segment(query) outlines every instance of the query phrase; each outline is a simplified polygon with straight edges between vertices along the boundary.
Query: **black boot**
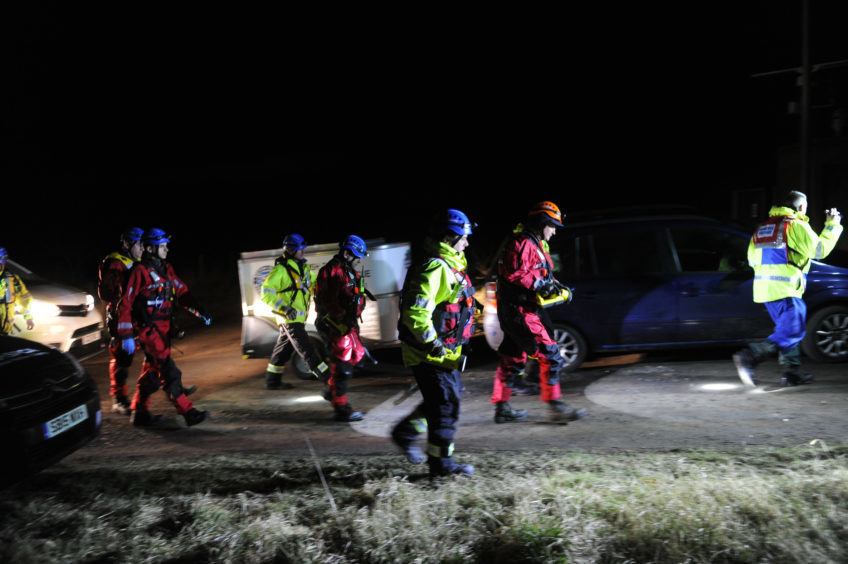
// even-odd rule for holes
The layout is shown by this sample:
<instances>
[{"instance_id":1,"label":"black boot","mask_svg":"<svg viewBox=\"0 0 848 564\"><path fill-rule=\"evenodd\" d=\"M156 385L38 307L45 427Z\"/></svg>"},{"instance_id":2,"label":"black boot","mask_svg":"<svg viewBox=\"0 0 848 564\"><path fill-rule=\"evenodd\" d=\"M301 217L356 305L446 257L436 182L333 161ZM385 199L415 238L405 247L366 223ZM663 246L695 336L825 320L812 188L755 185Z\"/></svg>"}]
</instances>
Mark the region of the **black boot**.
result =
<instances>
[{"instance_id":1,"label":"black boot","mask_svg":"<svg viewBox=\"0 0 848 564\"><path fill-rule=\"evenodd\" d=\"M193 408L183 415L187 426L193 426L203 422L210 418L210 415L208 411L201 411L195 408Z\"/></svg>"},{"instance_id":2,"label":"black boot","mask_svg":"<svg viewBox=\"0 0 848 564\"><path fill-rule=\"evenodd\" d=\"M349 405L346 404L342 406L335 406L334 411L334 420L340 422L349 422L362 420L364 416L361 412L353 411Z\"/></svg>"},{"instance_id":3,"label":"black boot","mask_svg":"<svg viewBox=\"0 0 848 564\"><path fill-rule=\"evenodd\" d=\"M498 402L496 405L496 409L494 419L495 423L504 423L524 420L527 415L527 411L522 409L515 410L510 406L508 402Z\"/></svg>"},{"instance_id":4,"label":"black boot","mask_svg":"<svg viewBox=\"0 0 848 564\"><path fill-rule=\"evenodd\" d=\"M442 459L438 458L430 458L428 460L430 473L429 474L431 478L455 475L470 476L474 475L474 466L465 464L458 464L451 458Z\"/></svg>"},{"instance_id":5,"label":"black boot","mask_svg":"<svg viewBox=\"0 0 848 564\"><path fill-rule=\"evenodd\" d=\"M182 388L182 391L185 396L189 396L194 393L197 389L197 385L190 385L192 386Z\"/></svg>"},{"instance_id":6,"label":"black boot","mask_svg":"<svg viewBox=\"0 0 848 564\"><path fill-rule=\"evenodd\" d=\"M149 412L150 411L137 409L132 411L130 418L130 423L135 426L146 427L152 427L160 425L164 420L163 415L154 415Z\"/></svg>"},{"instance_id":7,"label":"black boot","mask_svg":"<svg viewBox=\"0 0 848 564\"><path fill-rule=\"evenodd\" d=\"M412 442L400 436L399 428L396 425L391 434L391 438L395 445L397 445L406 457L409 462L413 464L422 464L427 458L421 449Z\"/></svg>"},{"instance_id":8,"label":"black boot","mask_svg":"<svg viewBox=\"0 0 848 564\"><path fill-rule=\"evenodd\" d=\"M273 390L277 390L281 389L285 390L292 389L293 385L289 383L281 381L282 375L268 372L266 375L266 389Z\"/></svg>"},{"instance_id":9,"label":"black boot","mask_svg":"<svg viewBox=\"0 0 848 564\"><path fill-rule=\"evenodd\" d=\"M785 369L782 381L782 386L794 386L812 383L813 379L812 374L802 372L798 366Z\"/></svg>"},{"instance_id":10,"label":"black boot","mask_svg":"<svg viewBox=\"0 0 848 564\"><path fill-rule=\"evenodd\" d=\"M548 401L550 412L550 417L552 421L566 422L581 419L587 415L587 411L584 409L577 409L570 406L560 399Z\"/></svg>"}]
</instances>

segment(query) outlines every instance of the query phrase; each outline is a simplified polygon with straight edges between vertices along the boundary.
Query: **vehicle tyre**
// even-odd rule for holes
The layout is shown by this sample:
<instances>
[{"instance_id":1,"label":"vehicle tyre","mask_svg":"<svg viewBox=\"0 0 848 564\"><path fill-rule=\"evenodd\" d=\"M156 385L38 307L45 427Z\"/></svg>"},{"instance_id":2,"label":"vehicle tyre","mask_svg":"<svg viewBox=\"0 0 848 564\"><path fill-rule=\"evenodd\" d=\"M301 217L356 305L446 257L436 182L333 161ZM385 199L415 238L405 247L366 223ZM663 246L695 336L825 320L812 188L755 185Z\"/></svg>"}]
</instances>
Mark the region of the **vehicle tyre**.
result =
<instances>
[{"instance_id":1,"label":"vehicle tyre","mask_svg":"<svg viewBox=\"0 0 848 564\"><path fill-rule=\"evenodd\" d=\"M555 325L553 337L559 347L564 363L563 368L563 372L572 372L578 369L586 359L588 355L588 346L586 340L577 330L572 327L564 325Z\"/></svg>"},{"instance_id":2,"label":"vehicle tyre","mask_svg":"<svg viewBox=\"0 0 848 564\"><path fill-rule=\"evenodd\" d=\"M298 354L294 354L292 358L291 365L295 375L298 379L305 380L315 380L316 378L302 358ZM310 339L314 348L319 357L328 362L327 358L327 349L325 343L318 337L310 334Z\"/></svg>"},{"instance_id":3,"label":"vehicle tyre","mask_svg":"<svg viewBox=\"0 0 848 564\"><path fill-rule=\"evenodd\" d=\"M806 336L801 345L803 352L809 357L817 361L833 363L848 361L848 306L839 305L825 307L815 312L807 321Z\"/></svg>"}]
</instances>

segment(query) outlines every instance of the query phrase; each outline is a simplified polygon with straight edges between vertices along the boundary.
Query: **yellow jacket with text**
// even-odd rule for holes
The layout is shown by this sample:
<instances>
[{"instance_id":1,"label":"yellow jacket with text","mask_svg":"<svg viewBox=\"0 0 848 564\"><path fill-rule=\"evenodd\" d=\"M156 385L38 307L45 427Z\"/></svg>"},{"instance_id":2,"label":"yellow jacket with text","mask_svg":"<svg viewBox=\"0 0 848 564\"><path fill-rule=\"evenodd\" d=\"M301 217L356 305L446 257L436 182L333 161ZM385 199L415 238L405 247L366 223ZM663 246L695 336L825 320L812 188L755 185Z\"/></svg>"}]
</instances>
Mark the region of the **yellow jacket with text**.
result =
<instances>
[{"instance_id":1,"label":"yellow jacket with text","mask_svg":"<svg viewBox=\"0 0 848 564\"><path fill-rule=\"evenodd\" d=\"M774 301L789 297L802 297L806 287L806 276L813 259L823 259L833 250L843 229L842 225L832 220L826 220L822 232L818 235L812 230L807 216L789 207L773 206L769 213L769 219L759 226L749 242L748 261L754 270L753 301L759 303Z\"/></svg>"}]
</instances>

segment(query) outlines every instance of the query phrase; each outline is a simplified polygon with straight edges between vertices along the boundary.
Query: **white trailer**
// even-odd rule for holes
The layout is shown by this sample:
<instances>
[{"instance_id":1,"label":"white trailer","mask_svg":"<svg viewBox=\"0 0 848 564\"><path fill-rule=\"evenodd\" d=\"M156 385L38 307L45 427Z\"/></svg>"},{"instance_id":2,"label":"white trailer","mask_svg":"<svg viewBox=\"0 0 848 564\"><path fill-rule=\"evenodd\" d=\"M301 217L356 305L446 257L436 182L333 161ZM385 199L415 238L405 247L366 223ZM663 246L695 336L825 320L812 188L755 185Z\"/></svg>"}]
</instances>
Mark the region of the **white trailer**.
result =
<instances>
[{"instance_id":1,"label":"white trailer","mask_svg":"<svg viewBox=\"0 0 848 564\"><path fill-rule=\"evenodd\" d=\"M360 334L363 344L371 350L399 345L397 330L397 322L399 318L399 298L410 260L410 244L406 242L396 243L386 243L381 239L366 241L369 255L359 261L360 273L364 279L366 288L375 299L367 300L360 326ZM259 251L242 252L238 264L238 270L242 304L242 353L244 358L269 358L279 332L272 311L261 299L261 284L274 265L275 259L283 254L282 248ZM338 243L308 245L304 257L315 275L339 250ZM315 327L315 310L312 302L305 327L322 356L327 349ZM313 378L296 354L291 365L299 377L307 379Z\"/></svg>"}]
</instances>

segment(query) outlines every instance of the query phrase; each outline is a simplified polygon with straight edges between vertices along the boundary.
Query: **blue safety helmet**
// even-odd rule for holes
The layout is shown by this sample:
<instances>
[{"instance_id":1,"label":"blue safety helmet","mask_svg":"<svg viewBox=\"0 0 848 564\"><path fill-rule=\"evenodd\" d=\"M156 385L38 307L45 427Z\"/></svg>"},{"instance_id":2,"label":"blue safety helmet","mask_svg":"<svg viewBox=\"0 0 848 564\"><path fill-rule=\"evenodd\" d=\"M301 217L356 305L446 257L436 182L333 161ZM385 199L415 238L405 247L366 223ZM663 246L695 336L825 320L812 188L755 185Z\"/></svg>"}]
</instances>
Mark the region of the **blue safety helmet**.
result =
<instances>
[{"instance_id":1,"label":"blue safety helmet","mask_svg":"<svg viewBox=\"0 0 848 564\"><path fill-rule=\"evenodd\" d=\"M295 233L285 236L282 244L283 248L291 251L292 252L296 252L300 250L305 249L307 245L305 240L300 234Z\"/></svg>"},{"instance_id":2,"label":"blue safety helmet","mask_svg":"<svg viewBox=\"0 0 848 564\"><path fill-rule=\"evenodd\" d=\"M0 248L0 265L6 263L8 259L8 254L5 248L1 247Z\"/></svg>"},{"instance_id":3,"label":"blue safety helmet","mask_svg":"<svg viewBox=\"0 0 848 564\"><path fill-rule=\"evenodd\" d=\"M444 218L444 227L446 231L452 232L460 236L472 235L472 229L477 227L477 224L470 221L466 214L459 210L455 209L448 209Z\"/></svg>"},{"instance_id":4,"label":"blue safety helmet","mask_svg":"<svg viewBox=\"0 0 848 564\"><path fill-rule=\"evenodd\" d=\"M340 248L349 250L355 257L362 258L368 255L365 241L357 235L350 235L340 244Z\"/></svg>"},{"instance_id":5,"label":"blue safety helmet","mask_svg":"<svg viewBox=\"0 0 848 564\"><path fill-rule=\"evenodd\" d=\"M150 245L157 246L164 243L169 243L171 239L171 236L161 229L157 228L151 228L144 232L142 239L145 245Z\"/></svg>"},{"instance_id":6,"label":"blue safety helmet","mask_svg":"<svg viewBox=\"0 0 848 564\"><path fill-rule=\"evenodd\" d=\"M130 227L124 231L121 235L121 241L124 241L133 243L137 242L141 240L144 232L141 228L137 227Z\"/></svg>"}]
</instances>

